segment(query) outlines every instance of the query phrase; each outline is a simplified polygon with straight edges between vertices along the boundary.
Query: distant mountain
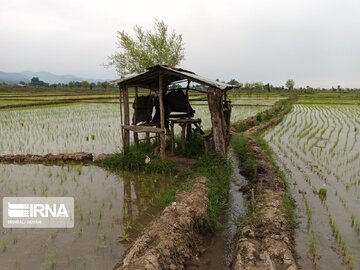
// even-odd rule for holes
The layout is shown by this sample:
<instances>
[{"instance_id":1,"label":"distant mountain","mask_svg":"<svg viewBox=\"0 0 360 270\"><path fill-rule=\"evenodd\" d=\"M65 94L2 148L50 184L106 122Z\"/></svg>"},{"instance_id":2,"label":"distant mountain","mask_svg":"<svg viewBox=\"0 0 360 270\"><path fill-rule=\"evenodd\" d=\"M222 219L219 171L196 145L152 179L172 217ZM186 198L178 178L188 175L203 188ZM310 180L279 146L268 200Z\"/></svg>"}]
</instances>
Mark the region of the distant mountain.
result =
<instances>
[{"instance_id":1,"label":"distant mountain","mask_svg":"<svg viewBox=\"0 0 360 270\"><path fill-rule=\"evenodd\" d=\"M22 81L26 82L30 82L32 77L37 77L41 80L47 83L53 84L54 83L68 83L71 81L87 81L91 83L92 82L103 81L105 80L99 80L79 77L71 75L58 75L48 72L44 71L42 72L38 72L26 71L17 73L11 72L1 72L0 70L0 83L3 82L11 84L16 84Z\"/></svg>"},{"instance_id":2,"label":"distant mountain","mask_svg":"<svg viewBox=\"0 0 360 270\"><path fill-rule=\"evenodd\" d=\"M28 82L30 82L31 78L21 73L15 73L1 72L0 70L0 83L3 82L10 84L17 84L21 81Z\"/></svg>"}]
</instances>

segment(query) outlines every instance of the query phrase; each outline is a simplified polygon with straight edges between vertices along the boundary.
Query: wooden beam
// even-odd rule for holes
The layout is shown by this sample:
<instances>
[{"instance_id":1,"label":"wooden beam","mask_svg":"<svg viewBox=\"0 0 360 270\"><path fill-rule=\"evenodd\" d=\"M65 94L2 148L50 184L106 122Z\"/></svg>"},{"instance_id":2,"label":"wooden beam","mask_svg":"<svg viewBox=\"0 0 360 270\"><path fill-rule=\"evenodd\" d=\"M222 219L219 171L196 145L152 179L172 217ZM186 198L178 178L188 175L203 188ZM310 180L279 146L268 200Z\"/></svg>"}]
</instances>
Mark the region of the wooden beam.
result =
<instances>
[{"instance_id":1,"label":"wooden beam","mask_svg":"<svg viewBox=\"0 0 360 270\"><path fill-rule=\"evenodd\" d=\"M123 89L123 94L124 112L124 125L130 125L129 106L128 88L125 84L125 86ZM129 130L125 129L123 129L124 134L123 141L123 148L125 151L129 148L130 144L130 134Z\"/></svg>"},{"instance_id":2,"label":"wooden beam","mask_svg":"<svg viewBox=\"0 0 360 270\"><path fill-rule=\"evenodd\" d=\"M124 130L131 131L138 133L165 133L165 130L160 128L148 126L144 126L130 125L124 125L122 126Z\"/></svg>"},{"instance_id":3,"label":"wooden beam","mask_svg":"<svg viewBox=\"0 0 360 270\"><path fill-rule=\"evenodd\" d=\"M160 115L160 125L161 129L165 130L165 114L164 109L163 90L163 72L161 71L159 71L159 92L158 90L159 95L159 99ZM165 133L160 133L160 155L162 159L165 159Z\"/></svg>"}]
</instances>

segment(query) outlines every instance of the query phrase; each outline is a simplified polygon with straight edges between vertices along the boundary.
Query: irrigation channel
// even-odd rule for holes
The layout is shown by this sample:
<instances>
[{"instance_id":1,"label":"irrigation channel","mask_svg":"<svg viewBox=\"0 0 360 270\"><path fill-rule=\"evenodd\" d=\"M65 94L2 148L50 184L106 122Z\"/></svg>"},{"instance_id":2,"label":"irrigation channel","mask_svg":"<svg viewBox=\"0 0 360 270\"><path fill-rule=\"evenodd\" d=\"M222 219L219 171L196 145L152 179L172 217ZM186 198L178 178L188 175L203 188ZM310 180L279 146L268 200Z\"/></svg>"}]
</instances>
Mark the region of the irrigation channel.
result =
<instances>
[{"instance_id":1,"label":"irrigation channel","mask_svg":"<svg viewBox=\"0 0 360 270\"><path fill-rule=\"evenodd\" d=\"M234 153L232 148L229 148L228 157L232 165L232 174L229 187L229 194L228 201L222 214L221 221L222 227L205 243L208 247L201 257L201 259L204 265L205 269L212 270L230 269L230 265L232 261L233 257L234 246L236 243L237 222L238 218L245 214L247 208L246 203L247 203L244 195L240 190L241 186L246 185L246 179L240 174L239 163Z\"/></svg>"}]
</instances>

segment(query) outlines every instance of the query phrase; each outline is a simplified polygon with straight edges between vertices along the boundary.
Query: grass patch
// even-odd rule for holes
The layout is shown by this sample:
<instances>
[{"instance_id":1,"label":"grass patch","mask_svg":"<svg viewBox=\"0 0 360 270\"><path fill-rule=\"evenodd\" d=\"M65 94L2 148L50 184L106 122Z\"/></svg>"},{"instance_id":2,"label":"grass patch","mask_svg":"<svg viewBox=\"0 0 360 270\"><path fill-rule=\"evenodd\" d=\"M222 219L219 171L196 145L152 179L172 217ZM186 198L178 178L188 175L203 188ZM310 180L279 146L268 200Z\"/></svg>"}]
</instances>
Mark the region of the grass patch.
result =
<instances>
[{"instance_id":1,"label":"grass patch","mask_svg":"<svg viewBox=\"0 0 360 270\"><path fill-rule=\"evenodd\" d=\"M183 151L182 147L182 143L180 137L175 140L177 145L176 150L176 154L181 156L195 158L204 155L203 139L199 131L194 129L190 136L189 140L185 140L185 148Z\"/></svg>"},{"instance_id":2,"label":"grass patch","mask_svg":"<svg viewBox=\"0 0 360 270\"><path fill-rule=\"evenodd\" d=\"M157 198L159 207L164 208L175 199L176 194L179 190L179 188L173 188L169 190L168 191L161 195Z\"/></svg>"},{"instance_id":3,"label":"grass patch","mask_svg":"<svg viewBox=\"0 0 360 270\"><path fill-rule=\"evenodd\" d=\"M235 155L239 159L242 172L249 180L253 180L255 178L257 169L257 164L256 160L254 156L251 152L248 145L248 140L244 135L240 133L237 133L233 135L231 140L231 144L234 150Z\"/></svg>"},{"instance_id":4,"label":"grass patch","mask_svg":"<svg viewBox=\"0 0 360 270\"><path fill-rule=\"evenodd\" d=\"M167 160L163 160L158 156L151 155L151 147L146 144L140 144L138 147L134 145L130 146L128 150L123 152L112 155L106 158L103 162L103 166L108 169L114 171L124 170L131 171L142 171L150 173L171 173L175 171L176 167L175 163L171 161Z\"/></svg>"},{"instance_id":5,"label":"grass patch","mask_svg":"<svg viewBox=\"0 0 360 270\"><path fill-rule=\"evenodd\" d=\"M226 203L228 196L229 184L232 171L231 164L227 159L215 154L211 154L213 155L199 157L195 163L186 174L188 176L192 178L200 176L204 176L208 178L210 182L209 185L209 189L208 193L209 203L207 211L207 215L201 220L200 220L198 225L205 230L214 231L220 226L220 214Z\"/></svg>"},{"instance_id":6,"label":"grass patch","mask_svg":"<svg viewBox=\"0 0 360 270\"><path fill-rule=\"evenodd\" d=\"M174 201L177 193L180 192L188 190L190 188L187 184L183 184L183 183L175 187L171 188L164 193L160 195L157 197L158 205L160 208L164 208L169 204Z\"/></svg>"},{"instance_id":7,"label":"grass patch","mask_svg":"<svg viewBox=\"0 0 360 270\"><path fill-rule=\"evenodd\" d=\"M286 99L282 99L278 101L269 109L262 112L259 112L254 118L249 120L250 121L240 121L236 123L235 122L232 126L235 132L243 132L252 127L258 125L267 121L280 113L285 113L285 114L290 111L293 103L295 103L298 98L296 94L292 94Z\"/></svg>"}]
</instances>

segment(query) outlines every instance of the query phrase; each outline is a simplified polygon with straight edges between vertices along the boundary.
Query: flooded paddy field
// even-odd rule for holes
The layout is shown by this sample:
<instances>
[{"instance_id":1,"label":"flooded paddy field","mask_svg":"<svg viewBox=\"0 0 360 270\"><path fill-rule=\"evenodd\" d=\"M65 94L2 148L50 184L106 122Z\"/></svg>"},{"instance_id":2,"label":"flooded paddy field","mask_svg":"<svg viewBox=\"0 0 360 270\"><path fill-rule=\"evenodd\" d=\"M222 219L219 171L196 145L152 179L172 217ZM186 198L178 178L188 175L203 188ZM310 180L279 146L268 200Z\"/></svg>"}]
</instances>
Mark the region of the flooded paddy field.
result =
<instances>
[{"instance_id":1,"label":"flooded paddy field","mask_svg":"<svg viewBox=\"0 0 360 270\"><path fill-rule=\"evenodd\" d=\"M0 154L31 154L64 153L78 152L83 151L95 154L108 153L113 153L121 151L122 147L120 132L120 119L119 104L113 103L74 103L76 104L32 108L0 110L0 125L1 129L0 138ZM239 120L255 114L266 109L266 106L233 106L232 115L232 119ZM209 110L207 105L192 105L196 112L194 118L202 118L202 129L208 129L211 125Z\"/></svg>"},{"instance_id":2,"label":"flooded paddy field","mask_svg":"<svg viewBox=\"0 0 360 270\"><path fill-rule=\"evenodd\" d=\"M75 227L66 229L12 229L0 228L0 269L111 269L125 251L131 241L158 215L161 210L159 206L159 198L178 184L176 179L170 176L133 173L111 173L98 166L66 165L47 165L35 164L22 165L0 164L0 197L26 196L46 197L59 196L75 197ZM18 108L0 109L0 155L13 154L27 154L70 153L83 151L95 154L120 152L122 147L120 132L120 120L119 103L113 99L87 101L85 97L83 101L67 104ZM266 109L280 98L258 98L252 103L250 97L243 102L236 97L233 101L232 120L235 121L246 118ZM206 131L211 125L209 110L206 102L196 100L191 102L196 111L195 118L202 118L202 128ZM13 97L5 96L3 102L8 102L14 98L15 102L22 102Z\"/></svg>"},{"instance_id":3,"label":"flooded paddy field","mask_svg":"<svg viewBox=\"0 0 360 270\"><path fill-rule=\"evenodd\" d=\"M360 269L360 133L360 107L356 105L312 105L296 104L291 111L280 124L265 133L265 138L269 143L274 152L277 163L286 174L289 181L289 188L298 208L299 220L299 226L296 230L295 238L296 250L299 256L299 264L304 269Z\"/></svg>"},{"instance_id":4,"label":"flooded paddy field","mask_svg":"<svg viewBox=\"0 0 360 270\"><path fill-rule=\"evenodd\" d=\"M173 178L169 176L129 173L116 174L110 173L99 167L95 166L68 165L60 166L29 165L10 165L0 164L0 197L19 196L57 196L74 197L75 203L75 228L61 229L8 229L1 227L0 232L0 257L1 269L54 269L56 264L56 269L111 269L125 250L128 244L161 210L158 204L158 198L173 186L175 182Z\"/></svg>"}]
</instances>

